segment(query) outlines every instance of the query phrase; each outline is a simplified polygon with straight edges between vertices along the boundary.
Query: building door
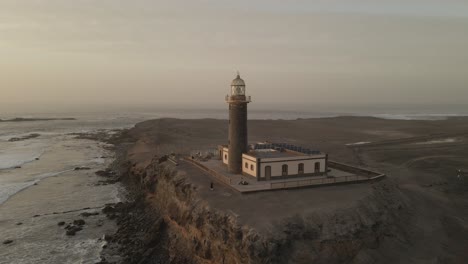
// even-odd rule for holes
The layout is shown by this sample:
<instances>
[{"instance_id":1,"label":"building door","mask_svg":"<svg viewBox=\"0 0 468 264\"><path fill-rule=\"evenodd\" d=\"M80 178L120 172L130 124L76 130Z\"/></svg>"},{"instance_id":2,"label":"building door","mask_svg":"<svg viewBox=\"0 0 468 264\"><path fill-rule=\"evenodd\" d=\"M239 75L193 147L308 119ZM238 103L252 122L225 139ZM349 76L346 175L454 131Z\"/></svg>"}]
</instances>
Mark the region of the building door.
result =
<instances>
[{"instance_id":1,"label":"building door","mask_svg":"<svg viewBox=\"0 0 468 264\"><path fill-rule=\"evenodd\" d=\"M316 162L315 165L315 171L314 169L315 173L320 173L320 162Z\"/></svg>"},{"instance_id":2,"label":"building door","mask_svg":"<svg viewBox=\"0 0 468 264\"><path fill-rule=\"evenodd\" d=\"M271 178L271 166L266 166L265 169L265 176L266 180L270 180Z\"/></svg>"},{"instance_id":3,"label":"building door","mask_svg":"<svg viewBox=\"0 0 468 264\"><path fill-rule=\"evenodd\" d=\"M284 164L283 166L282 164L282 176L288 176L288 165Z\"/></svg>"}]
</instances>

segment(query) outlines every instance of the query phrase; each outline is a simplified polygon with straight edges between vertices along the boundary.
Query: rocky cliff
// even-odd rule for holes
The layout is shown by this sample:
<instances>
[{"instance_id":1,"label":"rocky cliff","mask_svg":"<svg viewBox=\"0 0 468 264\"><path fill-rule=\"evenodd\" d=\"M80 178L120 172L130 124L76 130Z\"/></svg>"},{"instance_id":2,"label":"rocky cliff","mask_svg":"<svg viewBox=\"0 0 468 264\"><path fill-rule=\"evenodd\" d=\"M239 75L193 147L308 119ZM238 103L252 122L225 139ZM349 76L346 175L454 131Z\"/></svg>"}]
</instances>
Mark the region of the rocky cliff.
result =
<instances>
[{"instance_id":1,"label":"rocky cliff","mask_svg":"<svg viewBox=\"0 0 468 264\"><path fill-rule=\"evenodd\" d=\"M282 221L277 223L273 229L261 234L251 227L239 224L235 216L228 209L224 211L213 209L197 195L197 190L182 177L178 176L176 168L155 159L143 169L126 161L123 172L124 180L137 196L135 202L121 206L119 221L121 228L114 240L124 245L121 249L125 254L124 263L221 263L229 264L242 263L367 263L378 261L382 257L376 250L384 239L397 236L404 242L405 239L398 227L403 218L407 217L407 205L397 187L388 181L373 184L374 191L372 195L359 202L357 207L335 211L335 213L286 216Z\"/></svg>"}]
</instances>

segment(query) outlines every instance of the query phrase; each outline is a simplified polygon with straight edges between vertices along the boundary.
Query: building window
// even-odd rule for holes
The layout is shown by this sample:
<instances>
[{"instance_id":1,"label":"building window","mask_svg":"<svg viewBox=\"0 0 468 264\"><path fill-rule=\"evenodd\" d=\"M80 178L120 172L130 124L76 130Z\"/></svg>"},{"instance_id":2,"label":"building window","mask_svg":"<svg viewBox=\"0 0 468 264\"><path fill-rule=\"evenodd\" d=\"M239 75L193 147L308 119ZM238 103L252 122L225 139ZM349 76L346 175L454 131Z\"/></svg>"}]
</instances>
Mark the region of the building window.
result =
<instances>
[{"instance_id":1,"label":"building window","mask_svg":"<svg viewBox=\"0 0 468 264\"><path fill-rule=\"evenodd\" d=\"M319 173L320 171L320 162L316 162L315 165L315 173Z\"/></svg>"},{"instance_id":2,"label":"building window","mask_svg":"<svg viewBox=\"0 0 468 264\"><path fill-rule=\"evenodd\" d=\"M302 163L298 164L298 174L304 174L304 165L305 164Z\"/></svg>"},{"instance_id":3,"label":"building window","mask_svg":"<svg viewBox=\"0 0 468 264\"><path fill-rule=\"evenodd\" d=\"M250 169L253 171L254 170L254 166L252 165L251 164Z\"/></svg>"},{"instance_id":4,"label":"building window","mask_svg":"<svg viewBox=\"0 0 468 264\"><path fill-rule=\"evenodd\" d=\"M225 154L224 157L225 160L227 160L227 154Z\"/></svg>"},{"instance_id":5,"label":"building window","mask_svg":"<svg viewBox=\"0 0 468 264\"><path fill-rule=\"evenodd\" d=\"M266 166L265 169L265 174L266 180L270 180L271 174L271 166Z\"/></svg>"},{"instance_id":6,"label":"building window","mask_svg":"<svg viewBox=\"0 0 468 264\"><path fill-rule=\"evenodd\" d=\"M287 176L288 174L288 165L284 164L283 166L282 164L282 176Z\"/></svg>"},{"instance_id":7,"label":"building window","mask_svg":"<svg viewBox=\"0 0 468 264\"><path fill-rule=\"evenodd\" d=\"M248 167L248 163L246 161L245 166L246 170Z\"/></svg>"}]
</instances>

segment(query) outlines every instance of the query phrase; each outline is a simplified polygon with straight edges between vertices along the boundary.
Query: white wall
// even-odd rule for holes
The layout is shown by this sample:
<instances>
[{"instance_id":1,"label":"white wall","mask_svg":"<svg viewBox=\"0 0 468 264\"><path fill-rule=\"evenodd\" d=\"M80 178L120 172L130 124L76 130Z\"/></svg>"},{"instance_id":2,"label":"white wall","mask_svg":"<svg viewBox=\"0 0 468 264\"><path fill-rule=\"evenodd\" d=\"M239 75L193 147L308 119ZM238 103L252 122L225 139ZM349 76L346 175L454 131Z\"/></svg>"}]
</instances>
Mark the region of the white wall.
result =
<instances>
[{"instance_id":1,"label":"white wall","mask_svg":"<svg viewBox=\"0 0 468 264\"><path fill-rule=\"evenodd\" d=\"M325 167L326 161L325 157L317 158L313 158L305 160L288 160L283 162L279 162L267 161L262 160L262 163L260 163L260 177L265 177L265 166L271 166L271 178L275 177L282 176L282 167L284 164L288 165L288 175L298 175L298 168L300 163L304 163L304 174L310 174L315 173L315 163L318 162L320 163L320 171L321 173L325 172L326 166ZM305 157L301 157L302 159Z\"/></svg>"},{"instance_id":2,"label":"white wall","mask_svg":"<svg viewBox=\"0 0 468 264\"><path fill-rule=\"evenodd\" d=\"M257 162L256 159L251 158L251 157L244 154L243 157L242 165L242 169L243 173L245 173L254 177L256 177ZM247 168L246 166L247 164Z\"/></svg>"}]
</instances>

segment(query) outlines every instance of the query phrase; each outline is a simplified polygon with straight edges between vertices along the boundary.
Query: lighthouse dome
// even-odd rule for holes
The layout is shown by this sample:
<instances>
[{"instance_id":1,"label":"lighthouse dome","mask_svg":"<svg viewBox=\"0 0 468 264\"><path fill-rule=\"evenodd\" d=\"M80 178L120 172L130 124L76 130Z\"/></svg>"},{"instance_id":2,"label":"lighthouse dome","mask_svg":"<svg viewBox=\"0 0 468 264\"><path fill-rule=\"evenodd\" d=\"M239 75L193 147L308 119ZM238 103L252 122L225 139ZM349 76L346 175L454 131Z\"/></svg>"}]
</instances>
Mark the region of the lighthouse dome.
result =
<instances>
[{"instance_id":1,"label":"lighthouse dome","mask_svg":"<svg viewBox=\"0 0 468 264\"><path fill-rule=\"evenodd\" d=\"M245 86L245 83L243 79L239 77L241 76L238 74L237 73L237 77L232 81L231 86Z\"/></svg>"}]
</instances>

